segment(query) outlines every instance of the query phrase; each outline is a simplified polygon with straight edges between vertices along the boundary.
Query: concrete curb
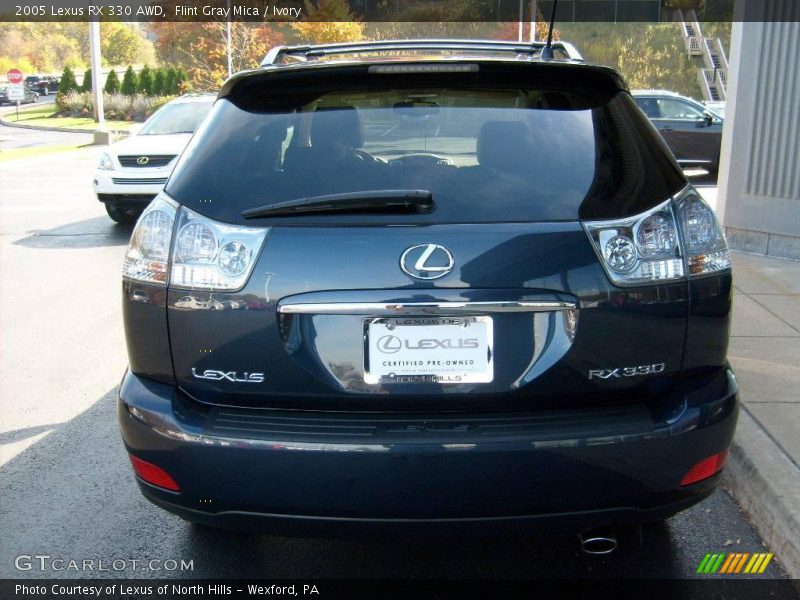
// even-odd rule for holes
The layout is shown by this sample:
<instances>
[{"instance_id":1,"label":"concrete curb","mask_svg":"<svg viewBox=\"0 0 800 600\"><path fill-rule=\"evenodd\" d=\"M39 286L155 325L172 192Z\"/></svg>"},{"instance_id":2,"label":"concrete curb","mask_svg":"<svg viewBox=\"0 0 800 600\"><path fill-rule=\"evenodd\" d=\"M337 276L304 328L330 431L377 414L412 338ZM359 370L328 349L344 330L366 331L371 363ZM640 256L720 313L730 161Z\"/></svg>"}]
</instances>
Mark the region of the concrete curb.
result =
<instances>
[{"instance_id":1,"label":"concrete curb","mask_svg":"<svg viewBox=\"0 0 800 600\"><path fill-rule=\"evenodd\" d=\"M723 485L730 490L735 499L748 514L751 521L766 544L793 579L800 579L800 470L788 456L784 453L746 409L742 406L737 429L722 480Z\"/></svg>"},{"instance_id":2,"label":"concrete curb","mask_svg":"<svg viewBox=\"0 0 800 600\"><path fill-rule=\"evenodd\" d=\"M76 133L93 135L94 130L68 128L50 127L26 125L8 121L0 115L0 124L4 126L33 130L57 132ZM120 130L109 130L114 136L127 136L129 132Z\"/></svg>"}]
</instances>

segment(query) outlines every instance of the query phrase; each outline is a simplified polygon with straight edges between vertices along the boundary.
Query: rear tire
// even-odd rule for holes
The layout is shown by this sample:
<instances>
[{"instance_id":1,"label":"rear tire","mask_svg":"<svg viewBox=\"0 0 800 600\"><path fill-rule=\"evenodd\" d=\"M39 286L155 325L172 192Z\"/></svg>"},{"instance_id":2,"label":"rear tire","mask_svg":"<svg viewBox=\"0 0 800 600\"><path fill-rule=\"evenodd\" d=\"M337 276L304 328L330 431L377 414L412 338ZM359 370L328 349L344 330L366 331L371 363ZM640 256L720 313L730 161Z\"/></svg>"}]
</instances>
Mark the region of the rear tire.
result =
<instances>
[{"instance_id":1,"label":"rear tire","mask_svg":"<svg viewBox=\"0 0 800 600\"><path fill-rule=\"evenodd\" d=\"M105 206L108 216L117 223L122 224L132 224L136 222L142 211L137 209L125 209L110 203L106 203Z\"/></svg>"}]
</instances>

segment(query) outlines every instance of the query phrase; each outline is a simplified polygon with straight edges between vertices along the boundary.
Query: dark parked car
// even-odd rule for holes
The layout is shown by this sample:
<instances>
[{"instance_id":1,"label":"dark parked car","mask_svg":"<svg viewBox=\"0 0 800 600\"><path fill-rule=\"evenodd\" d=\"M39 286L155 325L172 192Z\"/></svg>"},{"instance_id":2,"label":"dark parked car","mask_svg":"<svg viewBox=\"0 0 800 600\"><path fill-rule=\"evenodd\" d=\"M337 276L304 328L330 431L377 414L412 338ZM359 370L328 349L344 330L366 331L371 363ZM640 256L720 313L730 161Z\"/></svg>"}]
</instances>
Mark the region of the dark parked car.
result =
<instances>
[{"instance_id":1,"label":"dark parked car","mask_svg":"<svg viewBox=\"0 0 800 600\"><path fill-rule=\"evenodd\" d=\"M38 101L39 94L31 90L26 84L22 84L24 91L24 98L20 100L20 103L33 103ZM15 104L17 100L9 100L9 85L5 84L0 86L0 106L4 104Z\"/></svg>"},{"instance_id":2,"label":"dark parked car","mask_svg":"<svg viewBox=\"0 0 800 600\"><path fill-rule=\"evenodd\" d=\"M658 90L641 90L632 92L635 101L659 131L680 164L685 167L702 167L714 175L718 172L723 118L710 108L692 99L670 92Z\"/></svg>"},{"instance_id":3,"label":"dark parked car","mask_svg":"<svg viewBox=\"0 0 800 600\"><path fill-rule=\"evenodd\" d=\"M666 518L706 498L717 484L738 417L737 387L726 357L731 301L730 257L715 215L691 185L614 70L584 64L567 45L558 45L557 59L541 59L541 43L521 51L518 43L406 41L275 49L260 68L229 78L164 188L139 218L127 252L122 285L129 365L119 392L118 418L140 489L150 501L189 520L221 526L319 534L344 529L513 530L555 522L575 530ZM401 61L383 51L403 50Z\"/></svg>"},{"instance_id":4,"label":"dark parked car","mask_svg":"<svg viewBox=\"0 0 800 600\"><path fill-rule=\"evenodd\" d=\"M60 78L52 76L42 76L35 75L26 77L26 82L32 90L42 95L56 94L60 83Z\"/></svg>"}]
</instances>

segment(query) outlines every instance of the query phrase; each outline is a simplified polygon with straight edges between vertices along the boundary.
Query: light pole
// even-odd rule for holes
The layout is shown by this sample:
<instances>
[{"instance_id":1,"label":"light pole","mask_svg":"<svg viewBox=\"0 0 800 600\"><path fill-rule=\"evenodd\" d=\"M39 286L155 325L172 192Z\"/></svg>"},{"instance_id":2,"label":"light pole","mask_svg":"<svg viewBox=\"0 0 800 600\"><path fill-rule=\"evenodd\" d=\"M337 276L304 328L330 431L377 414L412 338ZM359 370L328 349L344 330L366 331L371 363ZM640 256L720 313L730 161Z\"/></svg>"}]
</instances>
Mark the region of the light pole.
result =
<instances>
[{"instance_id":1,"label":"light pole","mask_svg":"<svg viewBox=\"0 0 800 600\"><path fill-rule=\"evenodd\" d=\"M230 0L227 0L227 4L228 16L226 22L227 63L228 77L231 77L233 73L232 62L232 40L230 14Z\"/></svg>"},{"instance_id":2,"label":"light pole","mask_svg":"<svg viewBox=\"0 0 800 600\"><path fill-rule=\"evenodd\" d=\"M94 99L95 119L97 126L94 137L95 144L108 144L110 141L110 136L106 130L104 114L103 93L101 85L101 55L100 32L100 22L95 20L90 22L90 38L92 81L92 87Z\"/></svg>"}]
</instances>

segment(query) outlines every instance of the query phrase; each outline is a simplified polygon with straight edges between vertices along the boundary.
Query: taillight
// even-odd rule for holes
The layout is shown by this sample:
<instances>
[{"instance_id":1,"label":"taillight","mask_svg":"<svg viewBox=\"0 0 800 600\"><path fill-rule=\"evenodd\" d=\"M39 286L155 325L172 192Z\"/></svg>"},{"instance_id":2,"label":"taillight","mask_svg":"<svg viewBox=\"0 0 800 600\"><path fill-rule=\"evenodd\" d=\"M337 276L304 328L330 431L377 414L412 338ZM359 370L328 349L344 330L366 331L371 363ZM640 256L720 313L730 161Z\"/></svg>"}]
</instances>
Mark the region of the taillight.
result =
<instances>
[{"instance_id":1,"label":"taillight","mask_svg":"<svg viewBox=\"0 0 800 600\"><path fill-rule=\"evenodd\" d=\"M585 222L584 226L609 278L617 285L637 285L677 280L719 272L730 268L730 256L722 230L712 210L691 186L673 200L669 200L642 214L619 220Z\"/></svg>"},{"instance_id":2,"label":"taillight","mask_svg":"<svg viewBox=\"0 0 800 600\"><path fill-rule=\"evenodd\" d=\"M181 491L179 486L169 474L161 468L153 464L131 455L129 457L135 473L143 480L149 484L175 492Z\"/></svg>"},{"instance_id":3,"label":"taillight","mask_svg":"<svg viewBox=\"0 0 800 600\"><path fill-rule=\"evenodd\" d=\"M676 201L678 219L681 229L686 257L688 276L693 277L721 271L731 268L730 256L722 230L712 210L698 194L692 187Z\"/></svg>"},{"instance_id":4,"label":"taillight","mask_svg":"<svg viewBox=\"0 0 800 600\"><path fill-rule=\"evenodd\" d=\"M671 200L667 200L651 210L636 216L618 220L586 222L584 226L610 279L617 285L634 285L676 280L684 277L684 268Z\"/></svg>"},{"instance_id":5,"label":"taillight","mask_svg":"<svg viewBox=\"0 0 800 600\"><path fill-rule=\"evenodd\" d=\"M687 486L698 482L708 478L714 475L722 469L728 454L727 450L708 457L695 465L685 474L680 483L681 486Z\"/></svg>"},{"instance_id":6,"label":"taillight","mask_svg":"<svg viewBox=\"0 0 800 600\"><path fill-rule=\"evenodd\" d=\"M173 249L170 282L170 286L191 289L231 291L241 288L248 278L268 231L266 228L235 226L214 221L183 207L179 211L176 237Z\"/></svg>"},{"instance_id":7,"label":"taillight","mask_svg":"<svg viewBox=\"0 0 800 600\"><path fill-rule=\"evenodd\" d=\"M159 285L196 290L231 291L241 288L248 278L268 232L267 228L235 226L214 221L179 205L162 192L151 203L143 213L134 229L124 263L123 274L125 278Z\"/></svg>"},{"instance_id":8,"label":"taillight","mask_svg":"<svg viewBox=\"0 0 800 600\"><path fill-rule=\"evenodd\" d=\"M178 204L162 192L145 209L134 228L124 262L123 269L123 276L128 279L145 282L166 287L169 272L168 264L172 232Z\"/></svg>"}]
</instances>

